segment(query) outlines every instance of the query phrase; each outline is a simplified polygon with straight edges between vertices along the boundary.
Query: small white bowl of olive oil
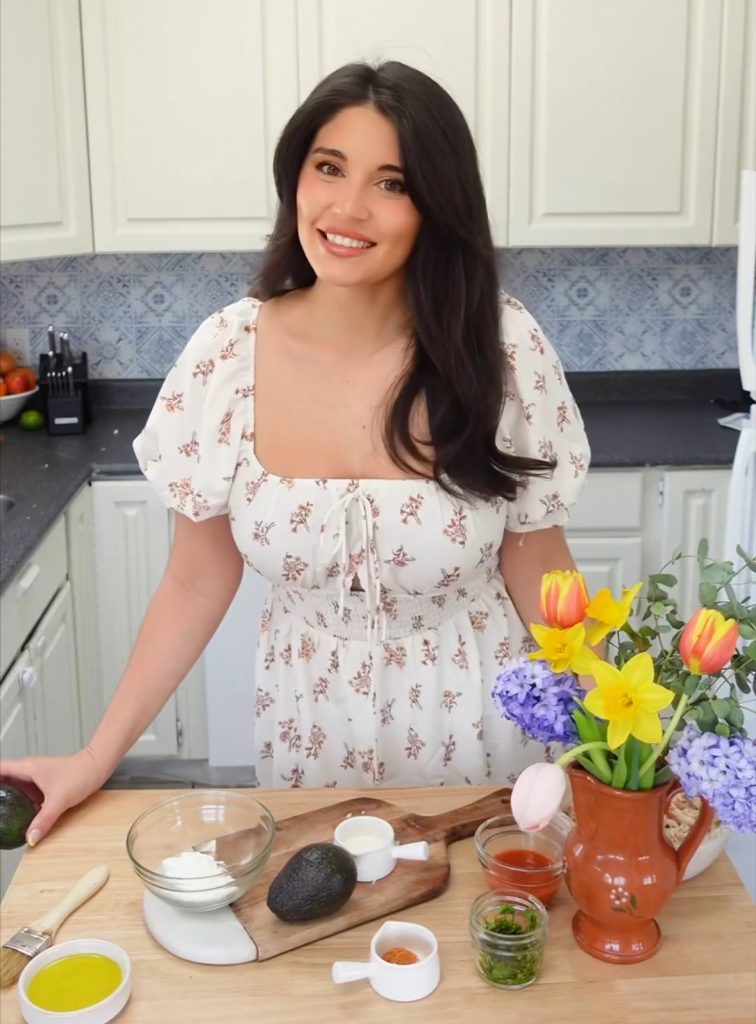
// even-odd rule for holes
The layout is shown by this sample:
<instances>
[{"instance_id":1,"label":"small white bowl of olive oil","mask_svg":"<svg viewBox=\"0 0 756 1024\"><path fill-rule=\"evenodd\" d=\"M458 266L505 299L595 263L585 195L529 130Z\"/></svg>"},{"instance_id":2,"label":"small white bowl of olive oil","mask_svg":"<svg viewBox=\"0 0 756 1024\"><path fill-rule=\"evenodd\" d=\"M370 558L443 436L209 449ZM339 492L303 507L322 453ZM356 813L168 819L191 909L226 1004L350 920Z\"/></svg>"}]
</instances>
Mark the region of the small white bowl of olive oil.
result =
<instances>
[{"instance_id":1,"label":"small white bowl of olive oil","mask_svg":"<svg viewBox=\"0 0 756 1024\"><path fill-rule=\"evenodd\" d=\"M122 948L108 941L97 939L76 939L54 945L33 958L24 969L18 982L18 995L22 1015L27 1024L60 1024L65 1021L80 1024L107 1024L116 1017L127 1003L131 994L132 976L130 959Z\"/></svg>"}]
</instances>

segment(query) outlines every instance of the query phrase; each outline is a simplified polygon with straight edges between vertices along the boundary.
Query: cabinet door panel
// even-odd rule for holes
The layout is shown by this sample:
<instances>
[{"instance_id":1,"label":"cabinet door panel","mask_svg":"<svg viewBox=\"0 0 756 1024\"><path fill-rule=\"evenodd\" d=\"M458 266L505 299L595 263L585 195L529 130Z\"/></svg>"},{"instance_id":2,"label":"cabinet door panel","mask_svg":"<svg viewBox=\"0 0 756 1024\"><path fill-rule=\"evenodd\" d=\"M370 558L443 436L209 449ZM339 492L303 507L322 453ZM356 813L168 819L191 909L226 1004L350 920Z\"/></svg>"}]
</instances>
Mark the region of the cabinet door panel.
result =
<instances>
[{"instance_id":1,"label":"cabinet door panel","mask_svg":"<svg viewBox=\"0 0 756 1024\"><path fill-rule=\"evenodd\" d=\"M0 752L4 759L21 759L33 753L35 744L33 703L31 698L32 690L28 684L34 680L28 674L31 668L31 660L26 650L17 660L3 680L0 692ZM0 851L0 899L5 892L23 854L25 847L16 850Z\"/></svg>"},{"instance_id":2,"label":"cabinet door panel","mask_svg":"<svg viewBox=\"0 0 756 1024\"><path fill-rule=\"evenodd\" d=\"M81 748L74 624L70 584L66 583L55 599L29 640L32 663L38 674L38 681L34 691L37 727L37 752L51 756L71 754Z\"/></svg>"},{"instance_id":3,"label":"cabinet door panel","mask_svg":"<svg viewBox=\"0 0 756 1024\"><path fill-rule=\"evenodd\" d=\"M741 169L756 169L756 0L725 0L725 7L719 104L713 241L715 245L736 245L738 240L738 213Z\"/></svg>"},{"instance_id":4,"label":"cabinet door panel","mask_svg":"<svg viewBox=\"0 0 756 1024\"><path fill-rule=\"evenodd\" d=\"M510 245L704 244L710 242L722 0L569 0L515 0L513 11L511 174Z\"/></svg>"},{"instance_id":5,"label":"cabinet door panel","mask_svg":"<svg viewBox=\"0 0 756 1024\"><path fill-rule=\"evenodd\" d=\"M295 35L293 0L217 0L211 7L203 0L82 0L82 14L96 251L182 251L262 248L276 207L271 172L273 148L285 120L296 107L296 48L290 44Z\"/></svg>"},{"instance_id":6,"label":"cabinet door panel","mask_svg":"<svg viewBox=\"0 0 756 1024\"><path fill-rule=\"evenodd\" d=\"M355 4L353 0L321 0L318 4L300 0L298 5L300 102L327 73L342 65L356 60L399 60L430 75L452 94L465 116L475 139L496 242L505 246L507 235L507 147L509 91L509 0L471 0L463 5L455 0L387 0L374 4ZM440 154L442 159L453 159L453 154Z\"/></svg>"},{"instance_id":7,"label":"cabinet door panel","mask_svg":"<svg viewBox=\"0 0 756 1024\"><path fill-rule=\"evenodd\" d=\"M622 588L631 586L642 580L642 539L638 537L619 537L577 536L569 535L569 545L579 571L583 573L589 593L594 594L601 588L608 587L617 597L620 593Z\"/></svg>"},{"instance_id":8,"label":"cabinet door panel","mask_svg":"<svg viewBox=\"0 0 756 1024\"><path fill-rule=\"evenodd\" d=\"M148 605L162 577L169 556L169 536L168 513L158 497L144 481L98 481L93 484L99 645L102 674L102 709L109 702L122 675ZM132 748L129 753L150 756L178 754L176 699L174 695Z\"/></svg>"},{"instance_id":9,"label":"cabinet door panel","mask_svg":"<svg viewBox=\"0 0 756 1024\"><path fill-rule=\"evenodd\" d=\"M0 6L0 218L0 259L9 260L92 252L92 237L78 0L4 0Z\"/></svg>"},{"instance_id":10,"label":"cabinet door panel","mask_svg":"<svg viewBox=\"0 0 756 1024\"><path fill-rule=\"evenodd\" d=\"M700 540L705 537L709 542L709 555L715 559L723 557L723 543L730 470L700 470L671 470L665 473L663 484L664 500L661 519L661 559L665 562L678 547L687 556L695 556ZM698 567L694 557L686 557L678 562L673 570L679 581L679 605L682 616L686 619L698 606Z\"/></svg>"}]
</instances>

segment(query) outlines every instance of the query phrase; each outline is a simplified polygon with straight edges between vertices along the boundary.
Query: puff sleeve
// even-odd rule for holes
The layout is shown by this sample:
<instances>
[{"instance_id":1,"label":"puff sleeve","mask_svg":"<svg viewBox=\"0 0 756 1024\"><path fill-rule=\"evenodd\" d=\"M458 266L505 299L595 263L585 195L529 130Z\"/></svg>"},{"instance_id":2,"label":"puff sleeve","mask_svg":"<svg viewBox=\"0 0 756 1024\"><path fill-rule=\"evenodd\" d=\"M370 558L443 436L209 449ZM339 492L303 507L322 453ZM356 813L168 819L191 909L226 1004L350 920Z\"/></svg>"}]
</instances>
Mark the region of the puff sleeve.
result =
<instances>
[{"instance_id":1,"label":"puff sleeve","mask_svg":"<svg viewBox=\"0 0 756 1024\"><path fill-rule=\"evenodd\" d=\"M590 450L579 410L565 380L564 372L559 358L537 323L521 303L508 296L502 296L502 339L506 363L506 378L504 402L497 438L499 449L516 455L557 461L551 475L527 477L516 498L508 504L506 528L517 533L567 524L569 510L578 497L589 466Z\"/></svg>"},{"instance_id":2,"label":"puff sleeve","mask_svg":"<svg viewBox=\"0 0 756 1024\"><path fill-rule=\"evenodd\" d=\"M235 475L240 443L246 429L252 387L253 365L249 305L242 302L221 310L205 320L195 332L165 379L145 426L133 444L140 468L166 505L198 522L227 512L229 492Z\"/></svg>"}]
</instances>

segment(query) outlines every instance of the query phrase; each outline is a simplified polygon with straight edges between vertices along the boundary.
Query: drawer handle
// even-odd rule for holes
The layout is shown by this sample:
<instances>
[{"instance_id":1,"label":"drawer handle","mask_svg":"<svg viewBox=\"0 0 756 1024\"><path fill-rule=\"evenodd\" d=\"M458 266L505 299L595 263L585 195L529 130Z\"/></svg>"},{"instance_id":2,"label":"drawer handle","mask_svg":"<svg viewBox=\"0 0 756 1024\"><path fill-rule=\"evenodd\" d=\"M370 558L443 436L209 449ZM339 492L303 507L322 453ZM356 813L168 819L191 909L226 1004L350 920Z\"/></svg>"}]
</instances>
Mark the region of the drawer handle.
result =
<instances>
[{"instance_id":1,"label":"drawer handle","mask_svg":"<svg viewBox=\"0 0 756 1024\"><path fill-rule=\"evenodd\" d=\"M25 667L20 674L20 684L23 689L31 689L37 684L37 671L32 667Z\"/></svg>"},{"instance_id":2,"label":"drawer handle","mask_svg":"<svg viewBox=\"0 0 756 1024\"><path fill-rule=\"evenodd\" d=\"M17 593L18 597L22 597L30 588L40 573L40 566L36 563L32 563L26 571L20 580L17 587Z\"/></svg>"},{"instance_id":3,"label":"drawer handle","mask_svg":"<svg viewBox=\"0 0 756 1024\"><path fill-rule=\"evenodd\" d=\"M33 646L36 654L40 656L44 653L45 648L46 644L46 636L42 635L34 642Z\"/></svg>"}]
</instances>

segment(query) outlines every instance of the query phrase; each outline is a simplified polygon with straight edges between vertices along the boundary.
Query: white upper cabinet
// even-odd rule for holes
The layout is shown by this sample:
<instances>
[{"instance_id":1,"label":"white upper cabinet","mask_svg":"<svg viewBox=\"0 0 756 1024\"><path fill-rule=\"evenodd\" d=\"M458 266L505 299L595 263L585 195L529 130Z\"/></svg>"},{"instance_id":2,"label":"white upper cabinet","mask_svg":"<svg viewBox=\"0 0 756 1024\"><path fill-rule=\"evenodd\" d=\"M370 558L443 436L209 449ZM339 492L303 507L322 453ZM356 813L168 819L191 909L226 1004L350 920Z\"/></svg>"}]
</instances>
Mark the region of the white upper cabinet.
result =
<instances>
[{"instance_id":1,"label":"white upper cabinet","mask_svg":"<svg viewBox=\"0 0 756 1024\"><path fill-rule=\"evenodd\" d=\"M276 206L271 169L274 146L283 124L297 106L296 25L293 0L147 0L82 0L84 54L96 251L131 251L252 250L263 248Z\"/></svg>"},{"instance_id":2,"label":"white upper cabinet","mask_svg":"<svg viewBox=\"0 0 756 1024\"><path fill-rule=\"evenodd\" d=\"M515 246L560 245L707 244L711 241L720 49L723 0L513 0L510 159L510 244Z\"/></svg>"},{"instance_id":3,"label":"white upper cabinet","mask_svg":"<svg viewBox=\"0 0 756 1024\"><path fill-rule=\"evenodd\" d=\"M0 260L13 260L92 252L92 243L84 95L82 75L78 0L2 0L0 7L0 229Z\"/></svg>"},{"instance_id":4,"label":"white upper cabinet","mask_svg":"<svg viewBox=\"0 0 756 1024\"><path fill-rule=\"evenodd\" d=\"M716 164L717 170L714 204L713 244L732 245L737 244L740 173L741 169L756 169L756 0L725 0L721 70Z\"/></svg>"},{"instance_id":5,"label":"white upper cabinet","mask_svg":"<svg viewBox=\"0 0 756 1024\"><path fill-rule=\"evenodd\" d=\"M341 65L358 60L399 60L421 70L439 82L455 99L465 116L475 139L494 233L499 245L506 244L508 174L507 142L509 110L509 0L400 0L382 0L372 3L349 0L298 0L298 17L300 101L304 100L315 85L328 73ZM440 160L454 160L454 153L434 154Z\"/></svg>"}]
</instances>

